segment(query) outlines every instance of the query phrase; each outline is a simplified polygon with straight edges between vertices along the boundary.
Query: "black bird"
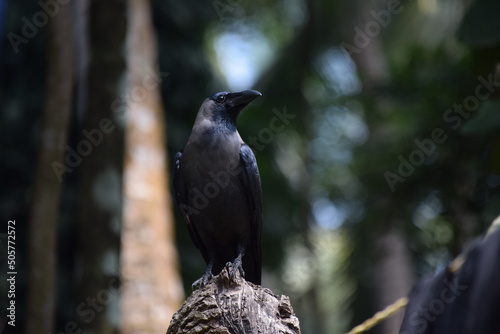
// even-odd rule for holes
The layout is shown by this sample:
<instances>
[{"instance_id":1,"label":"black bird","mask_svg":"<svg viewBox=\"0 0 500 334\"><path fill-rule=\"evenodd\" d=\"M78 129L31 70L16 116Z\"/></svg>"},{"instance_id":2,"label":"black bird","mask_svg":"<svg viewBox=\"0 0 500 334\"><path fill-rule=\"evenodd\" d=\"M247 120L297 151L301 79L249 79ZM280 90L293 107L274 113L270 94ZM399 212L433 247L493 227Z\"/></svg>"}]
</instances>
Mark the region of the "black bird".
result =
<instances>
[{"instance_id":1,"label":"black bird","mask_svg":"<svg viewBox=\"0 0 500 334\"><path fill-rule=\"evenodd\" d=\"M260 177L255 157L249 146L244 143L236 128L236 119L242 109L262 94L254 89L235 93L223 92L214 93L204 101L199 110L191 133L185 148L175 156L173 183L177 205L186 223L193 242L199 248L208 267L204 275L192 286L205 285L213 274L218 274L229 261L233 263L232 276L239 270L249 282L261 285L261 239L262 217L261 188Z\"/></svg>"}]
</instances>

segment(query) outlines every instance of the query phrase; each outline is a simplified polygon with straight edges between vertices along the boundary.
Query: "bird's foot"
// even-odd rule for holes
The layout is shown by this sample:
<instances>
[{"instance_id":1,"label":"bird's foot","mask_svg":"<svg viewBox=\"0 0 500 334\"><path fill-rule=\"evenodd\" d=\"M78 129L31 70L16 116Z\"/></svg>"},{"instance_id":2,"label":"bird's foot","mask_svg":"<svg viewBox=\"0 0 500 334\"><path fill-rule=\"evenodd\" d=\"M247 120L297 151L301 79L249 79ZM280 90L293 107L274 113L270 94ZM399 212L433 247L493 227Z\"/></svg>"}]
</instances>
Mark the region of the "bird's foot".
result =
<instances>
[{"instance_id":1,"label":"bird's foot","mask_svg":"<svg viewBox=\"0 0 500 334\"><path fill-rule=\"evenodd\" d=\"M201 277L192 284L192 289L193 291L197 290L206 286L213 277L213 274L210 272L206 273Z\"/></svg>"},{"instance_id":2,"label":"bird's foot","mask_svg":"<svg viewBox=\"0 0 500 334\"><path fill-rule=\"evenodd\" d=\"M233 263L229 262L225 265L232 270L229 271L229 276L231 280L234 280L236 276L236 273L238 270L242 278L245 278L245 273L243 269L242 262L242 255L240 255L232 262Z\"/></svg>"}]
</instances>

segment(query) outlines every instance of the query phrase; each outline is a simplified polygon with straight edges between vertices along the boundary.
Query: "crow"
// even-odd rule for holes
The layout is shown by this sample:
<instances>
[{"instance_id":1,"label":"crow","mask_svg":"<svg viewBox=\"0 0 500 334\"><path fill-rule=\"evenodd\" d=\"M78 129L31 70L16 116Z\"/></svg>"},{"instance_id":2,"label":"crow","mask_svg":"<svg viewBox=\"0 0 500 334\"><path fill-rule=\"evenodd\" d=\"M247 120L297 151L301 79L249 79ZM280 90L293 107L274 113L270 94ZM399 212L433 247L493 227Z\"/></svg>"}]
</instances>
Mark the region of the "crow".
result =
<instances>
[{"instance_id":1,"label":"crow","mask_svg":"<svg viewBox=\"0 0 500 334\"><path fill-rule=\"evenodd\" d=\"M213 94L204 101L199 110L191 133L185 148L176 154L174 161L173 184L177 205L187 225L192 241L201 252L207 265L206 273L192 285L193 287L204 286L214 274L218 274L227 263L232 263L231 275L233 278L237 270L250 282L260 285L262 261L261 252L262 200L260 176L255 157L250 147L244 143L236 128L236 120L242 109L262 94L253 89L240 92L218 92Z\"/></svg>"}]
</instances>

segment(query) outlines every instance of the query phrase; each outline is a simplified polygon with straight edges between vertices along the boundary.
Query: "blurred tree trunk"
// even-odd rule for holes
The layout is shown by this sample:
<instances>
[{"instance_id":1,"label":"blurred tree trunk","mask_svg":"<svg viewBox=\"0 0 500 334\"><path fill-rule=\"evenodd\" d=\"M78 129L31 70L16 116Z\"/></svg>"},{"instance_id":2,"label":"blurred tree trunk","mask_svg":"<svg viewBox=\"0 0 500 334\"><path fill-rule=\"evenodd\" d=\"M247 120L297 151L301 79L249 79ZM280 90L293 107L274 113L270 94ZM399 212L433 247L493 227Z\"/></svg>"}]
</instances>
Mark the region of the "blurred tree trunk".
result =
<instances>
[{"instance_id":1,"label":"blurred tree trunk","mask_svg":"<svg viewBox=\"0 0 500 334\"><path fill-rule=\"evenodd\" d=\"M295 83L291 88L291 95L295 97L299 112L295 113L299 119L297 122L298 132L303 134L295 149L302 158L303 162L303 168L299 169L300 175L298 184L296 185L300 200L298 208L296 210L297 219L301 224L300 228L304 238L304 245L313 255L314 251L314 246L311 240L311 207L310 176L308 172L308 168L311 164L311 157L309 153L308 147L311 137L311 106L303 93L303 89L302 84L311 73L311 65L314 58L314 54L317 50L315 34L318 24L317 20L316 22L318 5L313 1L309 0L305 2L309 18L300 31L291 47L295 56L292 60L293 64L291 67L295 69ZM321 292L318 284L312 284L310 288L301 298L302 312L309 315L308 319L313 321L304 320L304 327L312 332L321 333L326 333L324 314L319 301ZM290 68L283 68L284 71L289 72Z\"/></svg>"},{"instance_id":2,"label":"blurred tree trunk","mask_svg":"<svg viewBox=\"0 0 500 334\"><path fill-rule=\"evenodd\" d=\"M160 73L158 69L156 41L151 18L151 13L149 0L129 0L129 14L130 23L127 44L127 60L129 71L129 84L126 96L127 100L124 194L124 223L122 236L121 272L125 283L122 290L122 312L121 329L122 333L160 333L165 332L172 316L182 303L183 291L178 268L177 256L174 242L172 204L168 189L168 166L164 140L165 136L164 121L159 88L166 75Z\"/></svg>"},{"instance_id":3,"label":"blurred tree trunk","mask_svg":"<svg viewBox=\"0 0 500 334\"><path fill-rule=\"evenodd\" d=\"M376 251L373 266L374 284L374 295L376 299L376 306L377 310L383 309L400 298L405 296L410 292L413 282L413 268L410 255L406 246L407 242L405 236L398 231L403 224L398 220L400 212L396 209L402 206L399 194L387 194L387 196L374 198L367 202L376 203L369 210L391 213L391 218L384 217L382 221L377 222L378 229L374 231L366 224L364 228L369 233L370 244L367 249L371 248ZM382 45L382 36L376 36L358 53L353 53L352 58L356 65L363 82L364 89L368 94L388 84L390 80L387 63ZM374 8L367 3L356 7L352 22L352 27L364 27L371 18L369 12ZM398 334L404 312L400 312L382 322L380 332L384 334ZM380 104L380 100L371 94L370 104L365 107L381 114L384 107ZM379 141L374 136L383 132L376 129L377 124L372 124L372 137L368 140ZM354 35L347 40L354 40Z\"/></svg>"},{"instance_id":4,"label":"blurred tree trunk","mask_svg":"<svg viewBox=\"0 0 500 334\"><path fill-rule=\"evenodd\" d=\"M400 298L405 296L410 292L413 282L413 271L411 265L411 259L409 254L404 236L399 233L395 228L385 233L379 234L375 242L375 248L378 260L375 267L375 283L377 303L378 309L383 309ZM381 325L382 333L387 334L397 334L399 331L404 312L400 312L385 320Z\"/></svg>"},{"instance_id":5,"label":"blurred tree trunk","mask_svg":"<svg viewBox=\"0 0 500 334\"><path fill-rule=\"evenodd\" d=\"M47 56L47 74L40 141L38 162L35 174L30 217L30 225L28 239L28 251L29 263L27 283L27 307L25 323L27 333L49 333L54 331L56 292L56 239L57 223L59 219L59 205L62 182L53 169L53 162L63 160L63 154L67 139L69 121L71 113L74 77L72 22L70 5L61 5L59 14L50 19L48 23Z\"/></svg>"},{"instance_id":6,"label":"blurred tree trunk","mask_svg":"<svg viewBox=\"0 0 500 334\"><path fill-rule=\"evenodd\" d=\"M80 156L81 172L81 197L78 233L79 248L76 277L77 287L76 311L84 333L117 333L118 295L116 291L118 286L120 234L122 219L122 197L123 153L124 142L122 117L117 106L120 100L122 84L126 69L124 50L127 24L126 19L126 0L115 0L109 1L91 0L89 4L89 33L90 61L88 65L88 97L86 106L83 135L74 150Z\"/></svg>"}]
</instances>

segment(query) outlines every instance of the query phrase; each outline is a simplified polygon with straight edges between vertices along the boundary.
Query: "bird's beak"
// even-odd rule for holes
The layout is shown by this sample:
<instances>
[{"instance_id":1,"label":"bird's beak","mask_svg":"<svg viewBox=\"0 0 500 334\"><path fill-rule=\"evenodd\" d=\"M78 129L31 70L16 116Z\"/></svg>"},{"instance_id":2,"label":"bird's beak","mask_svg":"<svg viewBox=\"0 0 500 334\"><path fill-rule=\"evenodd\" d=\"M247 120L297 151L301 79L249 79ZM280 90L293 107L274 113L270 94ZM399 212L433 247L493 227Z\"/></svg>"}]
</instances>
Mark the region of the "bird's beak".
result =
<instances>
[{"instance_id":1,"label":"bird's beak","mask_svg":"<svg viewBox=\"0 0 500 334\"><path fill-rule=\"evenodd\" d=\"M255 90L247 90L243 91L234 93L230 93L227 95L226 102L227 105L231 111L237 112L241 111L244 107L254 100L262 95L261 93Z\"/></svg>"}]
</instances>

